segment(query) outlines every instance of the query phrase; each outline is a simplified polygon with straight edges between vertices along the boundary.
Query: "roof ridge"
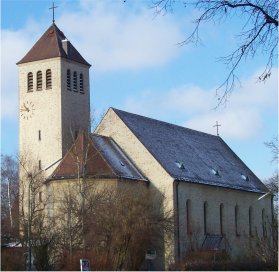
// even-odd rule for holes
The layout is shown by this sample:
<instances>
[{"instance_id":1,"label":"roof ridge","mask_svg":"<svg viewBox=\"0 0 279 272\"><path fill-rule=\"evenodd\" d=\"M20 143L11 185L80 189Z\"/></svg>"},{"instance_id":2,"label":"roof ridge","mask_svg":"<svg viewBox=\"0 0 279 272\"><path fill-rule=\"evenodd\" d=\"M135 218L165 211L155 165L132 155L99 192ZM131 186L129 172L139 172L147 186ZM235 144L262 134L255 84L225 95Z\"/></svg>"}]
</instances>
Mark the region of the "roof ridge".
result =
<instances>
[{"instance_id":1,"label":"roof ridge","mask_svg":"<svg viewBox=\"0 0 279 272\"><path fill-rule=\"evenodd\" d=\"M208 133L200 131L186 127L179 125L175 124L160 120L145 116L129 112L122 110L117 109L117 108L112 107L110 108L117 112L121 112L129 114L143 118L150 119L148 120L156 121L156 122L165 124L169 126L173 126L178 127L178 128L187 130L191 131L195 133L204 134L204 135L222 139L220 136L218 136Z\"/></svg>"}]
</instances>

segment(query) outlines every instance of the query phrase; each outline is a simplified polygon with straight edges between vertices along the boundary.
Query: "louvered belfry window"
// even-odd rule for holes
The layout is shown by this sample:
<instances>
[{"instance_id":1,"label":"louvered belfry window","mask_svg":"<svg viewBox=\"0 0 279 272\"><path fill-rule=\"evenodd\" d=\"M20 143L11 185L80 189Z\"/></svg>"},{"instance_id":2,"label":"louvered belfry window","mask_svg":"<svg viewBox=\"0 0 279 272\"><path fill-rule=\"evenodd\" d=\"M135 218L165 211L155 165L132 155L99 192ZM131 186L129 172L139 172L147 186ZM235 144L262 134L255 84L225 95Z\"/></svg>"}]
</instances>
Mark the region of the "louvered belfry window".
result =
<instances>
[{"instance_id":1,"label":"louvered belfry window","mask_svg":"<svg viewBox=\"0 0 279 272\"><path fill-rule=\"evenodd\" d=\"M69 68L67 71L67 90L71 91L71 72Z\"/></svg>"},{"instance_id":2,"label":"louvered belfry window","mask_svg":"<svg viewBox=\"0 0 279 272\"><path fill-rule=\"evenodd\" d=\"M51 71L52 70L48 69L46 71L46 89L51 89L52 87L52 76Z\"/></svg>"},{"instance_id":3,"label":"louvered belfry window","mask_svg":"<svg viewBox=\"0 0 279 272\"><path fill-rule=\"evenodd\" d=\"M34 91L33 90L33 75L30 71L27 76L27 86L28 92Z\"/></svg>"},{"instance_id":4,"label":"louvered belfry window","mask_svg":"<svg viewBox=\"0 0 279 272\"><path fill-rule=\"evenodd\" d=\"M37 73L37 90L42 90L42 73L43 72L39 71Z\"/></svg>"},{"instance_id":5,"label":"louvered belfry window","mask_svg":"<svg viewBox=\"0 0 279 272\"><path fill-rule=\"evenodd\" d=\"M80 77L80 82L79 80L80 86L80 93L84 93L84 88L83 79L83 75L81 72Z\"/></svg>"},{"instance_id":6,"label":"louvered belfry window","mask_svg":"<svg viewBox=\"0 0 279 272\"><path fill-rule=\"evenodd\" d=\"M73 74L73 87L74 91L77 91L77 74L76 70Z\"/></svg>"}]
</instances>

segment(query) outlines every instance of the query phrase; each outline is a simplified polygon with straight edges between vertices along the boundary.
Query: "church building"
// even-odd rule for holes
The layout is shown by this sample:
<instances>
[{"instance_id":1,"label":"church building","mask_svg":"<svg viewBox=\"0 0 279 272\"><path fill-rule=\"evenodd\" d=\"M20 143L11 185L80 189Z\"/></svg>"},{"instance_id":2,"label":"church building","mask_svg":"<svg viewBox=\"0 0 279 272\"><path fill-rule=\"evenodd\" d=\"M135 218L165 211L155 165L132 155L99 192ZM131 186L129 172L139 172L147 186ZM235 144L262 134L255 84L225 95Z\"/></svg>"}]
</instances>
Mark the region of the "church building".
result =
<instances>
[{"instance_id":1,"label":"church building","mask_svg":"<svg viewBox=\"0 0 279 272\"><path fill-rule=\"evenodd\" d=\"M149 185L147 190L164 193L167 208L174 212L174 227L171 247L164 250L158 258L157 270L167 268L170 262L184 257L187 252L194 249L217 250L225 250L231 258L248 255L255 245L255 238L268 240L271 236L272 208L272 197L265 186L259 179L230 148L221 137L197 131L110 107L94 132L90 131L90 89L89 70L91 66L66 37L54 22L22 59L17 63L19 70L19 156L26 161L24 168L20 166L20 179L27 188L28 178L26 169L33 169L38 173L45 172L45 191L53 195L62 182L70 179L74 182L77 177L71 152L76 145L82 150L84 137L90 132L91 152L98 153L89 160L86 175L94 181L94 177L98 176L98 182L110 180L117 182L124 180L132 184L138 182ZM22 186L21 191L25 190Z\"/></svg>"}]
</instances>

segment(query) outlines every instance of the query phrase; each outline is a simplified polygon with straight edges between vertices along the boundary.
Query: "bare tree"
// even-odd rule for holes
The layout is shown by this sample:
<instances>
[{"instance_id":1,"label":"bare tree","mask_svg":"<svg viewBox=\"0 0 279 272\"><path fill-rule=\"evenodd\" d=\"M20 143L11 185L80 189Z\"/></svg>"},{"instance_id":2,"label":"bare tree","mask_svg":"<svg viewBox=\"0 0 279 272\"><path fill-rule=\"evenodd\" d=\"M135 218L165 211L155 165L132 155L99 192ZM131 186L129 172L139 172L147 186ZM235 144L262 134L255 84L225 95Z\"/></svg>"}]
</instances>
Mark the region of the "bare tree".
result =
<instances>
[{"instance_id":1,"label":"bare tree","mask_svg":"<svg viewBox=\"0 0 279 272\"><path fill-rule=\"evenodd\" d=\"M278 220L278 175L278 155L279 151L278 146L278 137L274 137L271 141L265 142L266 147L269 148L272 154L272 158L271 162L276 164L276 169L274 173L271 177L264 181L264 182L270 191L274 196L274 206L275 218L277 222Z\"/></svg>"},{"instance_id":2,"label":"bare tree","mask_svg":"<svg viewBox=\"0 0 279 272\"><path fill-rule=\"evenodd\" d=\"M148 249L153 248L160 252L163 252L164 239L163 232L172 233L173 220L171 212L162 212L165 208L164 196L152 200L148 187L142 183L137 184L133 181L118 181L118 185L110 187L105 186L106 180L101 181L105 184L96 184L94 179L87 179L84 207L82 209L82 203L77 191L77 183L72 182L68 194L65 189L64 202L60 201L59 217L60 235L64 250L71 248L71 253L70 260L64 257L64 264L63 269L77 269L75 262L77 260L76 256L82 256L94 260L94 270L139 270L145 258L145 254ZM72 261L71 266L67 265Z\"/></svg>"},{"instance_id":3,"label":"bare tree","mask_svg":"<svg viewBox=\"0 0 279 272\"><path fill-rule=\"evenodd\" d=\"M279 151L278 146L278 137L274 137L271 141L265 143L265 144L270 150L272 154L272 158L271 162L276 163L276 169L273 175L269 178L263 181L273 196L273 215L272 222L270 222L270 225L272 233L272 246L270 247L267 246L263 247L263 252L262 256L266 256L266 258L271 258L273 261L278 263L278 155Z\"/></svg>"},{"instance_id":4,"label":"bare tree","mask_svg":"<svg viewBox=\"0 0 279 272\"><path fill-rule=\"evenodd\" d=\"M18 195L19 191L18 174L18 166L16 160L12 156L6 155L1 155L1 219L2 235L11 237L12 235L13 237L17 236L18 226L18 215L17 217L18 209Z\"/></svg>"},{"instance_id":5,"label":"bare tree","mask_svg":"<svg viewBox=\"0 0 279 272\"><path fill-rule=\"evenodd\" d=\"M195 9L199 10L200 14L194 22L195 26L193 32L179 45L184 45L189 43L193 43L197 44L201 42L200 31L201 25L211 21L222 23L226 20L230 20L234 16L238 15L242 23L242 30L237 34L238 45L235 50L225 57L219 58L229 67L229 72L226 79L218 88L216 92L218 99L218 106L226 101L233 90L238 79L237 72L237 68L247 59L252 59L258 54L266 56L266 64L264 69L258 77L259 81L265 81L270 77L273 65L277 61L278 31L278 0L192 0L153 0L152 3L157 13L161 13L173 11L174 5L180 3L186 8L191 4ZM219 93L222 88L223 92Z\"/></svg>"},{"instance_id":6,"label":"bare tree","mask_svg":"<svg viewBox=\"0 0 279 272\"><path fill-rule=\"evenodd\" d=\"M56 237L53 226L53 222L48 218L46 209L49 204L49 196L45 190L45 179L44 170L35 165L29 160L26 154L19 157L20 171L21 169L20 181L19 205L20 209L19 213L21 238L22 245L28 249L27 262L29 271L34 266L39 270L50 270L52 267L53 260L51 260L52 255L50 253L53 249L55 242L55 237ZM32 263L32 256L34 260Z\"/></svg>"}]
</instances>

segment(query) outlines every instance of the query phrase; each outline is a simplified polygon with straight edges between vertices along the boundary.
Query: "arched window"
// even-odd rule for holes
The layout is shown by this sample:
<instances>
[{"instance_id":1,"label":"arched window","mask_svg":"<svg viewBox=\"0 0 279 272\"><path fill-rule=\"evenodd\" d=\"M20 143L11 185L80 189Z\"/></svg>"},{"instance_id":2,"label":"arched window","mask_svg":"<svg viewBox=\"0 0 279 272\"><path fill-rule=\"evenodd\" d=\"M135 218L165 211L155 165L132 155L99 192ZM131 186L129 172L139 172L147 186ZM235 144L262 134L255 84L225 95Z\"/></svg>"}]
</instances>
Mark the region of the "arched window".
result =
<instances>
[{"instance_id":1,"label":"arched window","mask_svg":"<svg viewBox=\"0 0 279 272\"><path fill-rule=\"evenodd\" d=\"M80 72L80 79L79 77L80 82L79 80L80 89L80 93L84 93L83 77L83 76L82 72L81 74Z\"/></svg>"},{"instance_id":2,"label":"arched window","mask_svg":"<svg viewBox=\"0 0 279 272\"><path fill-rule=\"evenodd\" d=\"M223 212L224 208L224 206L221 202L220 207L220 232L222 236L224 233L223 225L223 221L224 211Z\"/></svg>"},{"instance_id":3,"label":"arched window","mask_svg":"<svg viewBox=\"0 0 279 272\"><path fill-rule=\"evenodd\" d=\"M77 73L78 72L74 71L73 76L73 90L77 92Z\"/></svg>"},{"instance_id":4,"label":"arched window","mask_svg":"<svg viewBox=\"0 0 279 272\"><path fill-rule=\"evenodd\" d=\"M71 73L70 69L67 69L67 90L71 91Z\"/></svg>"},{"instance_id":5,"label":"arched window","mask_svg":"<svg viewBox=\"0 0 279 272\"><path fill-rule=\"evenodd\" d=\"M253 211L251 205L249 208L249 217L248 215L249 221L249 236L252 237L253 235Z\"/></svg>"},{"instance_id":6,"label":"arched window","mask_svg":"<svg viewBox=\"0 0 279 272\"><path fill-rule=\"evenodd\" d=\"M267 237L266 221L266 217L265 210L263 207L262 212L262 227L263 237Z\"/></svg>"},{"instance_id":7,"label":"arched window","mask_svg":"<svg viewBox=\"0 0 279 272\"><path fill-rule=\"evenodd\" d=\"M31 72L29 72L27 76L27 88L28 92L32 92L33 90L33 73Z\"/></svg>"},{"instance_id":8,"label":"arched window","mask_svg":"<svg viewBox=\"0 0 279 272\"><path fill-rule=\"evenodd\" d=\"M238 222L239 220L238 216L239 218L239 209L237 205L235 207L235 232L236 236L239 236L239 225L238 227L239 222Z\"/></svg>"},{"instance_id":9,"label":"arched window","mask_svg":"<svg viewBox=\"0 0 279 272\"><path fill-rule=\"evenodd\" d=\"M191 202L189 198L186 202L186 228L187 234L191 234Z\"/></svg>"},{"instance_id":10,"label":"arched window","mask_svg":"<svg viewBox=\"0 0 279 272\"><path fill-rule=\"evenodd\" d=\"M208 206L207 202L204 202L203 209L204 223L204 233L205 235L208 234L207 227L207 214Z\"/></svg>"},{"instance_id":11,"label":"arched window","mask_svg":"<svg viewBox=\"0 0 279 272\"><path fill-rule=\"evenodd\" d=\"M50 69L47 69L46 72L46 89L51 89L52 87L52 74Z\"/></svg>"},{"instance_id":12,"label":"arched window","mask_svg":"<svg viewBox=\"0 0 279 272\"><path fill-rule=\"evenodd\" d=\"M42 73L43 72L39 71L37 73L37 90L42 90Z\"/></svg>"}]
</instances>

